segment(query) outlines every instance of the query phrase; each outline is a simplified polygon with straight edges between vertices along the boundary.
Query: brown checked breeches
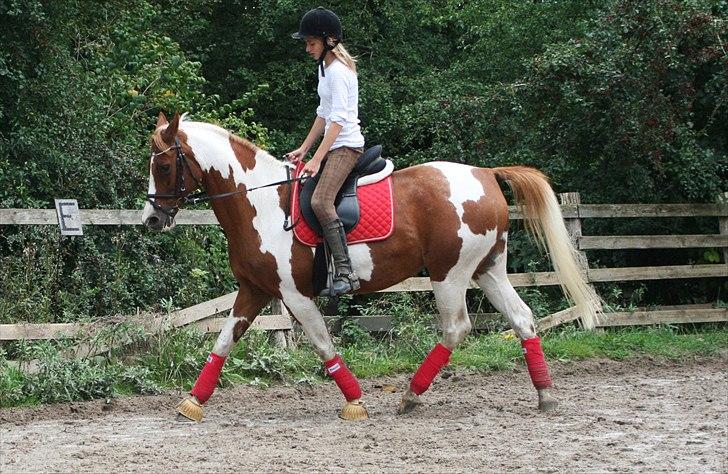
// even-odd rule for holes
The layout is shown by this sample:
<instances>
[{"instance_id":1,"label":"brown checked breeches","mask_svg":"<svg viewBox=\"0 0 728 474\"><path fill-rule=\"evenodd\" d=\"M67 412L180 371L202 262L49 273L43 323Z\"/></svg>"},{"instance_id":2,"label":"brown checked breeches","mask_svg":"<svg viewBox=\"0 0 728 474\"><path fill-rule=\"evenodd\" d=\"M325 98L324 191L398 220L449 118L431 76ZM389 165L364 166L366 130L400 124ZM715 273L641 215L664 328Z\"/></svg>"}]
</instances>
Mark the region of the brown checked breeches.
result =
<instances>
[{"instance_id":1,"label":"brown checked breeches","mask_svg":"<svg viewBox=\"0 0 728 474\"><path fill-rule=\"evenodd\" d=\"M311 202L312 208L321 225L324 226L338 218L335 208L334 203L337 194L347 177L356 164L363 151L362 148L339 147L327 153L325 160L326 164L313 193Z\"/></svg>"}]
</instances>

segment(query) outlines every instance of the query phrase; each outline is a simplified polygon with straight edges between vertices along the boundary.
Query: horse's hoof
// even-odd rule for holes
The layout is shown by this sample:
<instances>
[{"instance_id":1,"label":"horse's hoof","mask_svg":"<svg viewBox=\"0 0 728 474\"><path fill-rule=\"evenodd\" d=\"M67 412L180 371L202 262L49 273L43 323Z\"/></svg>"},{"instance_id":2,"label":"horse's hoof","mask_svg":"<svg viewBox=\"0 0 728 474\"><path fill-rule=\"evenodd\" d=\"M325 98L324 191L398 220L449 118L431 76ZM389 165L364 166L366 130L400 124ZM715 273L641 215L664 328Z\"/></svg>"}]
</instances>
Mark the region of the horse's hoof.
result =
<instances>
[{"instance_id":1,"label":"horse's hoof","mask_svg":"<svg viewBox=\"0 0 728 474\"><path fill-rule=\"evenodd\" d=\"M546 412L553 411L558 407L558 400L551 395L547 389L543 389L538 391L539 398L539 402L538 406L540 411Z\"/></svg>"},{"instance_id":2,"label":"horse's hoof","mask_svg":"<svg viewBox=\"0 0 728 474\"><path fill-rule=\"evenodd\" d=\"M186 416L181 414L182 413L178 413L175 418L175 422L182 424L193 424L197 422Z\"/></svg>"},{"instance_id":3,"label":"horse's hoof","mask_svg":"<svg viewBox=\"0 0 728 474\"><path fill-rule=\"evenodd\" d=\"M397 413L401 415L408 413L412 411L420 405L422 405L422 402L418 395L415 394L408 390L403 396L398 408Z\"/></svg>"},{"instance_id":4,"label":"horse's hoof","mask_svg":"<svg viewBox=\"0 0 728 474\"><path fill-rule=\"evenodd\" d=\"M190 422L201 422L203 415L203 409L201 404L193 397L188 397L178 404L176 408L178 412L177 421Z\"/></svg>"},{"instance_id":5,"label":"horse's hoof","mask_svg":"<svg viewBox=\"0 0 728 474\"><path fill-rule=\"evenodd\" d=\"M360 400L354 400L347 403L342 409L339 416L341 419L349 421L355 421L364 420L369 418L368 412L363 404Z\"/></svg>"}]
</instances>

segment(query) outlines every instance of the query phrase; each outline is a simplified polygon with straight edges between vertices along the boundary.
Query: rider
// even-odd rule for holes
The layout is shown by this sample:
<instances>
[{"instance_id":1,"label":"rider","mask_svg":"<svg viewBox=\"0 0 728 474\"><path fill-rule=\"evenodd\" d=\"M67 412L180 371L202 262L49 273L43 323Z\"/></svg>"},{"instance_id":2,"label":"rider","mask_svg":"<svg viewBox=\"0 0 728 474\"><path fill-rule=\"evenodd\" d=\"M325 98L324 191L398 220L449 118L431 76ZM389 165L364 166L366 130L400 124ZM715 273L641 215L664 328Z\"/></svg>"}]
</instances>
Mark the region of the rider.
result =
<instances>
[{"instance_id":1,"label":"rider","mask_svg":"<svg viewBox=\"0 0 728 474\"><path fill-rule=\"evenodd\" d=\"M342 27L336 13L321 7L306 12L300 23L299 31L293 34L293 38L305 40L307 53L318 62L318 93L320 101L313 124L307 136L300 147L285 155L289 161L296 162L302 160L318 138L323 134L323 139L312 157L305 165L302 173L315 176L325 160L326 163L312 197L312 208L323 229L324 237L332 254L335 270L332 285L325 294L335 296L359 289L360 283L351 266L344 227L335 210L334 200L344 181L356 164L363 151L364 139L360 129L358 115L358 84L355 59L348 53L342 44Z\"/></svg>"}]
</instances>

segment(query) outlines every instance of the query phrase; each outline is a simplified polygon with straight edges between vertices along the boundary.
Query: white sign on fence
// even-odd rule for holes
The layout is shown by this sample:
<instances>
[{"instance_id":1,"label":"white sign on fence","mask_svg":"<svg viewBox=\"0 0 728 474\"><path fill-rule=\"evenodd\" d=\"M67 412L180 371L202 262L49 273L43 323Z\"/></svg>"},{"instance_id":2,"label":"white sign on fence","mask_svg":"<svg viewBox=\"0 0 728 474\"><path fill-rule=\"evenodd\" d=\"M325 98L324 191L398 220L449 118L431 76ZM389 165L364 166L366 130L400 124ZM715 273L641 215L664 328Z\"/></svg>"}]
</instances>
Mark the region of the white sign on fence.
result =
<instances>
[{"instance_id":1,"label":"white sign on fence","mask_svg":"<svg viewBox=\"0 0 728 474\"><path fill-rule=\"evenodd\" d=\"M82 227L82 223L78 206L77 200L73 199L55 199L55 206L61 235L83 235Z\"/></svg>"}]
</instances>

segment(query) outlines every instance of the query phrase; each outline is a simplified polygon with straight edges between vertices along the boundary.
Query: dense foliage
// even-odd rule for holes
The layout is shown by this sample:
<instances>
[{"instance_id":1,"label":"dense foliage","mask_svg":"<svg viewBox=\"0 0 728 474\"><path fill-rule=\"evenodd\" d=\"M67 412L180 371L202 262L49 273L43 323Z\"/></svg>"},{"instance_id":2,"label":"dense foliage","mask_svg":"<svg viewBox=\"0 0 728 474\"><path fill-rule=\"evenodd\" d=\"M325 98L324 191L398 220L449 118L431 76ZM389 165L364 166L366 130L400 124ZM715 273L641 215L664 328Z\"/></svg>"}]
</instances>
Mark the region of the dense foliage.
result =
<instances>
[{"instance_id":1,"label":"dense foliage","mask_svg":"<svg viewBox=\"0 0 728 474\"><path fill-rule=\"evenodd\" d=\"M584 202L710 202L727 187L728 113L728 2L721 0L590 0L536 1L376 0L372 2L327 2L342 18L347 46L359 59L362 126L369 143L381 142L398 167L438 159L481 165L529 164L548 172L558 191L580 191ZM146 187L148 138L158 112L189 111L197 118L214 121L280 155L298 145L311 122L316 101L314 66L289 34L296 29L299 16L313 5L289 0L121 0L56 2L5 0L0 7L0 149L0 207L49 208L58 197L77 198L82 208L141 208ZM65 321L196 303L235 287L226 264L224 236L215 228L178 230L172 235L153 235L142 229L87 229L83 239L59 239L54 229L4 227L0 236L0 321ZM522 271L539 258L515 233L512 266ZM717 283L698 287L698 298L716 299ZM686 253L685 260L699 261L702 253ZM685 232L678 221L666 231Z\"/></svg>"}]
</instances>

